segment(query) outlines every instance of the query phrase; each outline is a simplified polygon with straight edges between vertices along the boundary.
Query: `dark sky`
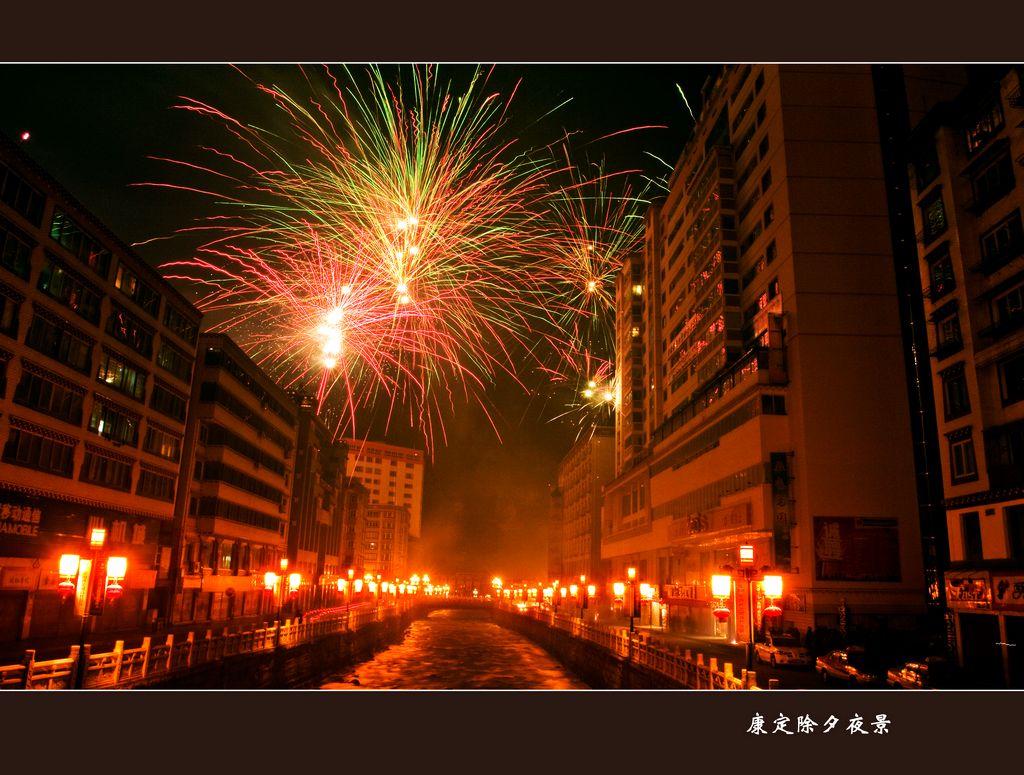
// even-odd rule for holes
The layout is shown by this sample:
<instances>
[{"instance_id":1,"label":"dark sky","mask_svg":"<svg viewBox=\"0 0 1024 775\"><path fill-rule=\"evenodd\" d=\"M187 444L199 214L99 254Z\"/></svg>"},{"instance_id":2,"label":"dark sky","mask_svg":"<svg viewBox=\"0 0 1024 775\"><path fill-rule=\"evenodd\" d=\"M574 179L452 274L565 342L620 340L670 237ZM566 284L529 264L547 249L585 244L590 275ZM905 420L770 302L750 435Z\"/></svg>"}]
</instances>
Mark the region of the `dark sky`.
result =
<instances>
[{"instance_id":1,"label":"dark sky","mask_svg":"<svg viewBox=\"0 0 1024 775\"><path fill-rule=\"evenodd\" d=\"M209 101L235 114L266 103L254 99L254 88L227 65L47 64L0 64L0 131L14 139L26 130L32 135L21 147L126 243L133 245L164 236L211 212L210 202L169 189L132 186L139 183L173 179L166 165L147 158L154 155L188 160L200 144L211 143L211 124L173 107L181 95ZM538 579L545 575L548 488L555 478L557 465L579 433L575 420L551 422L558 410L510 383L497 385L487 397L500 440L478 406L459 406L445 421L447 445L438 440L427 474L420 558L427 572L469 572ZM606 157L610 169L645 169L649 174L665 176L669 170L651 158L651 154L673 165L694 125L678 84L694 112L699 114L701 86L715 67L698 65L597 64L498 65L489 85L504 93L519 80L509 125L523 128L519 142L533 147L571 131L592 159ZM179 240L164 240L136 246L140 256L156 265L189 249ZM253 65L243 68L261 82L294 83L293 65ZM415 436L397 429L390 441L418 446ZM667 128L636 131L599 141L601 137L635 127L654 125ZM456 79L468 72L467 65L442 66ZM541 118L571 97L570 103Z\"/></svg>"}]
</instances>

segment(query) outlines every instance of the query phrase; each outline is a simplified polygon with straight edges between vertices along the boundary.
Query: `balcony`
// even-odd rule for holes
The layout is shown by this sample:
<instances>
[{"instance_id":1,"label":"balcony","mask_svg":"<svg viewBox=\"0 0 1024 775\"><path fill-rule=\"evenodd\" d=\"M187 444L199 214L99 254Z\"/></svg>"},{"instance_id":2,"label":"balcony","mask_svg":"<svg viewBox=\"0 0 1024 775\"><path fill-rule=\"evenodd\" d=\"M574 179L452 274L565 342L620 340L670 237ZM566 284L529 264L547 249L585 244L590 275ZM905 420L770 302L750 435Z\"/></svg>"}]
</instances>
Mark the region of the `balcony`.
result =
<instances>
[{"instance_id":1,"label":"balcony","mask_svg":"<svg viewBox=\"0 0 1024 775\"><path fill-rule=\"evenodd\" d=\"M962 350L964 346L963 337L951 337L938 344L935 349L930 352L930 356L935 358L940 361Z\"/></svg>"},{"instance_id":2,"label":"balcony","mask_svg":"<svg viewBox=\"0 0 1024 775\"><path fill-rule=\"evenodd\" d=\"M933 284L924 290L924 294L930 301L935 302L942 298L956 288L956 282L954 277L940 279L936 280Z\"/></svg>"},{"instance_id":3,"label":"balcony","mask_svg":"<svg viewBox=\"0 0 1024 775\"><path fill-rule=\"evenodd\" d=\"M973 271L976 271L988 276L1002 268L1015 259L1024 256L1024 241L1017 241L1009 244L997 251L990 252L983 255L981 261L971 267Z\"/></svg>"},{"instance_id":4,"label":"balcony","mask_svg":"<svg viewBox=\"0 0 1024 775\"><path fill-rule=\"evenodd\" d=\"M994 340L998 340L1014 332L1024 328L1024 313L1019 313L995 322L991 325L978 331L978 337Z\"/></svg>"}]
</instances>

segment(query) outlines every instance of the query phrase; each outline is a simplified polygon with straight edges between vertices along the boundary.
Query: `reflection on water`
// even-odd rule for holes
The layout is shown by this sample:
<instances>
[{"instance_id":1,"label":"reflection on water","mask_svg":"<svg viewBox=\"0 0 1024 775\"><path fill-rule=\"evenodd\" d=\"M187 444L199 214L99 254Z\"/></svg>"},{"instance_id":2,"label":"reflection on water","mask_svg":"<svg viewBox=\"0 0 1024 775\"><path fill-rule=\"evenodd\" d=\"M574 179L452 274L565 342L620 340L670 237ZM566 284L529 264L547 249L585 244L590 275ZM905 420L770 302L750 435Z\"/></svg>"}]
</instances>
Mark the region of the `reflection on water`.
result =
<instances>
[{"instance_id":1,"label":"reflection on water","mask_svg":"<svg viewBox=\"0 0 1024 775\"><path fill-rule=\"evenodd\" d=\"M373 659L356 665L345 673L327 678L321 689L374 689L427 690L450 689L470 690L483 689L585 689L590 688L570 673L541 648L514 632L504 629L488 620L488 611L462 610L435 610L426 618L415 621L408 629L404 641L376 654Z\"/></svg>"}]
</instances>

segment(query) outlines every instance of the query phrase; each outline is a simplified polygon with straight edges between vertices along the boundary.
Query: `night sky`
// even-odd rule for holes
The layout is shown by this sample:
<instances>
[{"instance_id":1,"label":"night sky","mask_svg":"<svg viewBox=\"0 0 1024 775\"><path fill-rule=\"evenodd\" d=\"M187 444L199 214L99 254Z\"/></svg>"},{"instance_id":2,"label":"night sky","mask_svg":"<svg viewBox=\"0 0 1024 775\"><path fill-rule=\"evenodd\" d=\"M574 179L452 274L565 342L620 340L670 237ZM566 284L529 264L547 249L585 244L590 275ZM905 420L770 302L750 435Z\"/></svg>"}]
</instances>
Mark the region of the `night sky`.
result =
<instances>
[{"instance_id":1,"label":"night sky","mask_svg":"<svg viewBox=\"0 0 1024 775\"><path fill-rule=\"evenodd\" d=\"M174 107L182 96L204 100L258 120L267 103L258 100L253 85L227 65L188 65L0 64L0 131L14 140L28 130L23 149L117 235L154 266L189 251L187 240L163 238L211 212L210 201L178 191L136 184L174 179L167 165L148 156L188 159L200 144L215 145L209 122ZM486 397L500 440L479 405L457 405L445 421L446 441L435 437L435 453L427 468L422 539L419 550L420 571L497 573L508 579L545 577L549 485L555 481L557 466L580 432L576 419L551 420L563 410L548 397L527 394L510 380L500 380ZM591 159L605 158L610 170L644 170L647 175L667 177L693 127L690 108L699 116L701 87L716 67L702 65L593 64L508 65L498 65L488 85L505 95L521 79L511 105L509 127L528 148L557 141L568 132ZM260 82L295 83L294 65L249 65L242 68ZM392 424L387 441L423 448L415 433ZM441 66L457 80L472 69L465 65ZM638 130L601 140L611 133L644 126L665 127Z\"/></svg>"}]
</instances>

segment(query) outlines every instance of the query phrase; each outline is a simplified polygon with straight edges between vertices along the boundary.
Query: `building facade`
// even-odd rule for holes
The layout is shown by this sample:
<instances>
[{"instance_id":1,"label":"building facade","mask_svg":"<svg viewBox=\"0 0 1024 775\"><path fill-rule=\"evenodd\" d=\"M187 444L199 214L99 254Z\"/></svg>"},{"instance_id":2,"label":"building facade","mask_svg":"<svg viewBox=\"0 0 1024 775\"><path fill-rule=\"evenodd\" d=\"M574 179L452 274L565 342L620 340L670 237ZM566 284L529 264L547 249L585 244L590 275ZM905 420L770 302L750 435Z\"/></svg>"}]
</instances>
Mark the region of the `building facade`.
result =
<instances>
[{"instance_id":1,"label":"building facade","mask_svg":"<svg viewBox=\"0 0 1024 775\"><path fill-rule=\"evenodd\" d=\"M1015 67L998 76L985 71L958 96L935 107L915 128L911 153L911 185L936 413L950 563L943 580L959 662L977 685L1024 687L1024 651L1011 645L1024 642L1024 225L1024 104L1021 67Z\"/></svg>"},{"instance_id":2,"label":"building facade","mask_svg":"<svg viewBox=\"0 0 1024 775\"><path fill-rule=\"evenodd\" d=\"M157 618L169 578L172 549L169 537L184 458L184 438L201 313L110 232L73 197L9 141L1 139L0 152L0 440L0 641L48 637L82 628L82 634L141 626ZM127 559L126 575L118 581L104 571L111 556ZM58 573L61 555L78 555L72 572ZM116 580L123 589L120 599L107 600L104 591ZM69 580L75 587L71 597L58 595L58 584ZM92 529L105 530L102 546L90 547Z\"/></svg>"},{"instance_id":3,"label":"building facade","mask_svg":"<svg viewBox=\"0 0 1024 775\"><path fill-rule=\"evenodd\" d=\"M289 515L294 480L298 406L227 335L201 333L184 454L192 475L187 498L181 498L174 542L179 547L178 578L169 614L171 622L195 621L228 622L237 617L274 613L282 602L288 602L283 580L272 593L264 593L264 572L271 571L279 574L302 573L304 586L317 581L312 566L296 571L300 557L288 553Z\"/></svg>"},{"instance_id":4,"label":"building facade","mask_svg":"<svg viewBox=\"0 0 1024 775\"><path fill-rule=\"evenodd\" d=\"M772 601L783 610L772 627L823 630L838 634L883 628L913 630L925 608L912 443L876 105L870 66L731 65L705 87L704 105L695 129L671 175L667 197L649 213L644 252L641 337L643 356L645 397L646 456L635 456L606 490L602 552L616 580L625 580L628 565L637 568L637 579L658 589L649 610L667 611L667 625L705 633L719 632L746 641L767 623L761 612ZM739 545L754 546L756 575L748 589L736 571ZM759 579L765 566L784 577L783 599L767 600ZM727 600L712 598L709 579L726 567L735 580ZM732 612L723 626L711 614L719 601Z\"/></svg>"},{"instance_id":5,"label":"building facade","mask_svg":"<svg viewBox=\"0 0 1024 775\"><path fill-rule=\"evenodd\" d=\"M561 461L558 471L558 489L561 494L561 571L558 577L565 585L576 583L582 576L590 583L603 587L607 578L601 555L601 516L603 504L603 487L613 478L615 457L615 429L597 426L590 437L578 441Z\"/></svg>"},{"instance_id":6,"label":"building facade","mask_svg":"<svg viewBox=\"0 0 1024 775\"><path fill-rule=\"evenodd\" d=\"M424 464L423 451L377 442L349 438L344 440L348 450L346 466L346 475L360 482L368 491L370 505L393 505L405 507L410 514L409 535L414 539L421 535Z\"/></svg>"}]
</instances>

